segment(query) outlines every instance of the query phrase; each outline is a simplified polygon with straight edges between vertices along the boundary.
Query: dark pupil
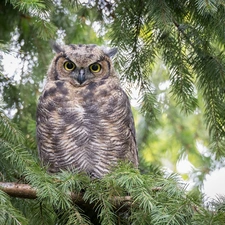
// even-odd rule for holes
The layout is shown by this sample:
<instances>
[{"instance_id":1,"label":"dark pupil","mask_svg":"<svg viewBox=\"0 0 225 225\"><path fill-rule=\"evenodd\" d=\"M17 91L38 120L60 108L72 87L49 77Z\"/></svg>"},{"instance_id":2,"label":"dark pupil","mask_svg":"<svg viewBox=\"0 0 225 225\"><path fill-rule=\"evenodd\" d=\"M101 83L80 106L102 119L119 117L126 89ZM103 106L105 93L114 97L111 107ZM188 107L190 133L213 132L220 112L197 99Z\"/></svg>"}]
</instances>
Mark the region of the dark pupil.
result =
<instances>
[{"instance_id":1,"label":"dark pupil","mask_svg":"<svg viewBox=\"0 0 225 225\"><path fill-rule=\"evenodd\" d=\"M97 65L92 65L92 69L93 71L97 71L99 68L99 66Z\"/></svg>"},{"instance_id":2,"label":"dark pupil","mask_svg":"<svg viewBox=\"0 0 225 225\"><path fill-rule=\"evenodd\" d=\"M73 67L73 63L69 63L69 61L66 65L67 68L69 69L73 69L74 65Z\"/></svg>"}]
</instances>

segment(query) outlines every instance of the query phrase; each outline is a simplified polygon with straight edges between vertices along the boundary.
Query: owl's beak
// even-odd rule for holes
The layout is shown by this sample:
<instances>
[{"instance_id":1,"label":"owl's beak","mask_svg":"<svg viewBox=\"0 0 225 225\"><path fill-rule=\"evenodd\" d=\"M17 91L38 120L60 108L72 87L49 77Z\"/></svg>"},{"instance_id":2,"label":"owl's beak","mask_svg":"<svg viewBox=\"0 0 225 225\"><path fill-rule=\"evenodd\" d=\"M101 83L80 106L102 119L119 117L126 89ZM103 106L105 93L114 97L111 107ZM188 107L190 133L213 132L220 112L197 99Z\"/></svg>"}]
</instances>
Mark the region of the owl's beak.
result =
<instances>
[{"instance_id":1,"label":"owl's beak","mask_svg":"<svg viewBox=\"0 0 225 225\"><path fill-rule=\"evenodd\" d=\"M86 80L85 77L85 73L84 69L80 69L79 73L77 77L77 81L81 84Z\"/></svg>"}]
</instances>

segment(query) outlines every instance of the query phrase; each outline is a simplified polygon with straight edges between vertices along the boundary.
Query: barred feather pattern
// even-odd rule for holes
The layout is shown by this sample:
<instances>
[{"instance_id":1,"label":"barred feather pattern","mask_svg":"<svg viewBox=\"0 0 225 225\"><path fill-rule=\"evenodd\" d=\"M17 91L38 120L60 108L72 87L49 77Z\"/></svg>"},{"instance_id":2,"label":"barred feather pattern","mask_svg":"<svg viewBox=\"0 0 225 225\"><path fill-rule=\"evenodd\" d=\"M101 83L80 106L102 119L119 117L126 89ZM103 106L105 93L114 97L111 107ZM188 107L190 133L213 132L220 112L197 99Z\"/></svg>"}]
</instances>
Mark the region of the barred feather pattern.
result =
<instances>
[{"instance_id":1,"label":"barred feather pattern","mask_svg":"<svg viewBox=\"0 0 225 225\"><path fill-rule=\"evenodd\" d=\"M48 80L39 101L37 109L37 138L39 155L44 165L47 165L49 172L55 173L61 170L71 170L84 171L92 177L100 178L109 172L111 168L120 161L126 161L131 162L136 168L138 165L138 157L134 123L129 100L127 96L120 86L119 80L115 73L109 56L103 50L99 51L100 55L85 64L81 49L87 51L88 46L81 46L80 50L77 45L73 45L71 51L77 48L75 56L71 53L62 53L62 46L59 53L55 58L48 73ZM66 74L56 79L54 74L61 74L60 71L55 71L58 66L56 61L61 55L67 59L76 63L77 67L83 69L101 58L102 73L95 76L87 75L87 80L81 84L71 77L67 79ZM76 59L79 52L79 60ZM95 50L99 47L94 47ZM67 50L71 48L70 45Z\"/></svg>"}]
</instances>

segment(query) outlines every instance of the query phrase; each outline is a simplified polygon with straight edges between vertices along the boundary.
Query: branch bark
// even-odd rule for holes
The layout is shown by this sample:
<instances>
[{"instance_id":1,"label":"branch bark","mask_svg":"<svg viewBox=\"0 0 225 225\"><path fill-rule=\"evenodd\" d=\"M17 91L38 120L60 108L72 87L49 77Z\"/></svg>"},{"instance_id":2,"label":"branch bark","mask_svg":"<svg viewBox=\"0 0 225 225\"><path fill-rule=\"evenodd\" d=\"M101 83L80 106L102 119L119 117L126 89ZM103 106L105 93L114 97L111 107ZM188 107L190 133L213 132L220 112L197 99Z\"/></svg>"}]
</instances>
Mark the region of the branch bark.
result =
<instances>
[{"instance_id":1,"label":"branch bark","mask_svg":"<svg viewBox=\"0 0 225 225\"><path fill-rule=\"evenodd\" d=\"M1 190L8 194L9 196L14 197L30 199L36 199L37 197L37 190L29 185L30 184L22 184L11 182L0 182L0 190ZM84 200L83 199L83 194L81 193L77 194L75 193L71 193L71 197L74 202L76 202L76 204L85 204Z\"/></svg>"},{"instance_id":2,"label":"branch bark","mask_svg":"<svg viewBox=\"0 0 225 225\"><path fill-rule=\"evenodd\" d=\"M11 182L0 182L0 190L4 191L6 193L10 196L14 197L32 199L36 199L37 197L37 190L28 184L22 184ZM131 206L132 202L132 198L130 196L118 197L120 196L116 196L111 200L113 201L115 206L120 210L118 211L122 210L126 209L126 208ZM77 205L81 205L86 206L90 204L86 202L83 199L83 193L71 193L71 197L72 199ZM161 187L157 187L152 190L154 191L160 191L161 189Z\"/></svg>"},{"instance_id":3,"label":"branch bark","mask_svg":"<svg viewBox=\"0 0 225 225\"><path fill-rule=\"evenodd\" d=\"M0 182L0 189L9 195L9 196L23 198L33 199L37 198L36 191L36 190L29 185L27 184L21 184L10 182Z\"/></svg>"},{"instance_id":4,"label":"branch bark","mask_svg":"<svg viewBox=\"0 0 225 225\"><path fill-rule=\"evenodd\" d=\"M37 197L37 190L29 185L30 184L22 184L11 182L0 182L0 189L6 193L10 196L14 197L32 199L36 199ZM131 198L130 196L118 197L115 196L113 200L114 204L118 207L122 206L121 205L121 201L123 204L130 205L131 203ZM82 193L71 193L71 197L74 202L78 205L85 205L89 203L84 202Z\"/></svg>"}]
</instances>

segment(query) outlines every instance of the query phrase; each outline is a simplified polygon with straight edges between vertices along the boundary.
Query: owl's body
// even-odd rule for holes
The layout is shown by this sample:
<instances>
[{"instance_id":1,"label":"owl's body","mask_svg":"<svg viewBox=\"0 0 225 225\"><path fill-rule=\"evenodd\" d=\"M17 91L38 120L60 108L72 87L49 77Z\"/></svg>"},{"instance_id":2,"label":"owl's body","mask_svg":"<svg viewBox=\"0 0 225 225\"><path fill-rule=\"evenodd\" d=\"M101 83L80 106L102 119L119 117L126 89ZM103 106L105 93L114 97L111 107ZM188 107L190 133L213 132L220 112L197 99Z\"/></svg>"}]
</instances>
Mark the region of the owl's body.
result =
<instances>
[{"instance_id":1,"label":"owl's body","mask_svg":"<svg viewBox=\"0 0 225 225\"><path fill-rule=\"evenodd\" d=\"M64 169L71 170L84 171L93 177L102 177L119 161L130 161L136 167L138 166L137 151L134 124L130 106L129 99L120 86L119 80L115 73L110 57L115 54L115 48L107 51L95 45L70 45L61 47L56 45L55 48L58 53L53 60L48 72L48 79L43 92L39 100L37 111L37 136L39 155L44 165L48 165L49 172L57 172Z\"/></svg>"}]
</instances>

